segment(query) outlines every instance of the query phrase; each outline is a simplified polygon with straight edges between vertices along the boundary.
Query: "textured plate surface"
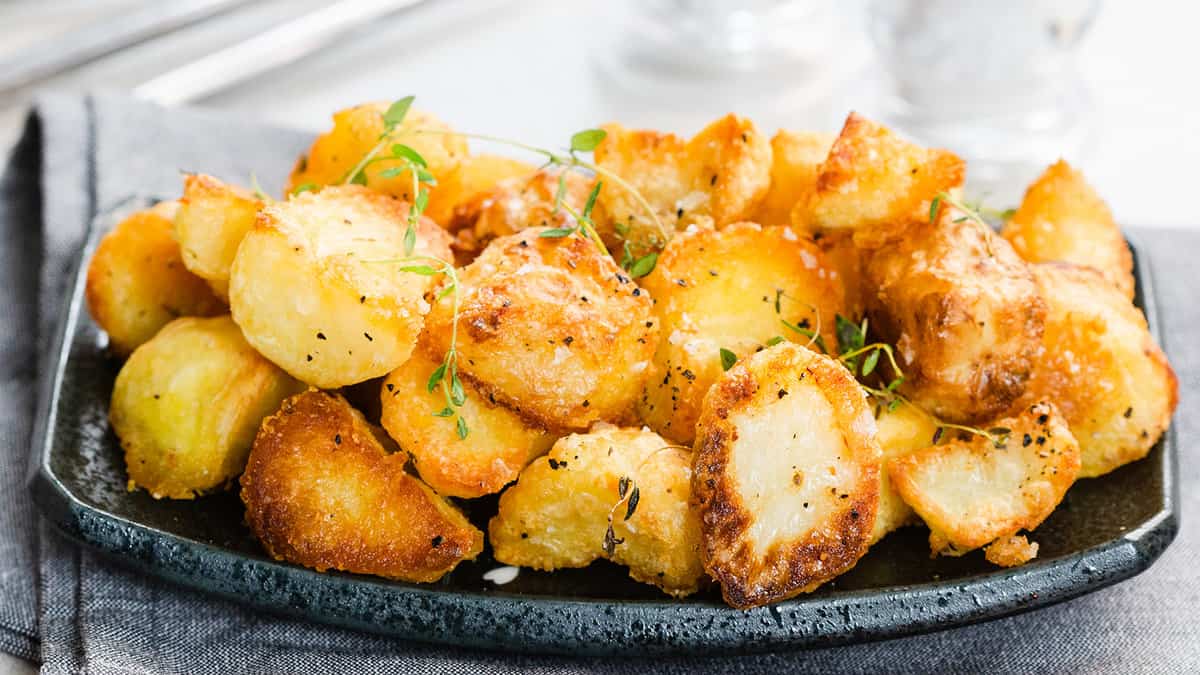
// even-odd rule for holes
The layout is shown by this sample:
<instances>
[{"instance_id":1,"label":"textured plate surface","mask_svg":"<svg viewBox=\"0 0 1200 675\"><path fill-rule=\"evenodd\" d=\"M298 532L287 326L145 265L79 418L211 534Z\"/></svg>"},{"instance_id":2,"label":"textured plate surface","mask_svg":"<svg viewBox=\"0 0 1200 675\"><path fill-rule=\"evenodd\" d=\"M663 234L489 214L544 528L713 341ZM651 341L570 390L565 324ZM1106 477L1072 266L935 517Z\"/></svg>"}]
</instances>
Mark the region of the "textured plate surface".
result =
<instances>
[{"instance_id":1,"label":"textured plate surface","mask_svg":"<svg viewBox=\"0 0 1200 675\"><path fill-rule=\"evenodd\" d=\"M341 573L322 574L269 559L248 532L237 494L227 493L189 501L155 501L143 491L128 493L121 452L106 420L110 392L119 364L105 353L105 337L86 313L81 269L61 320L59 340L43 389L33 451L31 490L44 515L67 535L128 565L172 581L271 611L413 639L515 651L574 653L733 653L840 644L912 634L1004 616L1068 599L1123 580L1147 568L1174 538L1178 524L1173 428L1146 458L1101 478L1079 481L1033 537L1042 547L1035 562L1005 571L988 564L979 550L960 558L929 558L924 528L905 528L880 541L851 571L815 593L769 607L742 612L724 606L714 589L683 601L670 600L651 587L631 581L622 568L606 563L548 574L523 570L514 582L497 588L481 576L496 565L488 551L433 585L415 585ZM88 260L99 236L126 214L150 202L138 197L96 220L80 260ZM1134 249L1138 299L1157 335L1158 322L1149 275ZM494 498L468 504L473 521L482 526L496 508Z\"/></svg>"}]
</instances>

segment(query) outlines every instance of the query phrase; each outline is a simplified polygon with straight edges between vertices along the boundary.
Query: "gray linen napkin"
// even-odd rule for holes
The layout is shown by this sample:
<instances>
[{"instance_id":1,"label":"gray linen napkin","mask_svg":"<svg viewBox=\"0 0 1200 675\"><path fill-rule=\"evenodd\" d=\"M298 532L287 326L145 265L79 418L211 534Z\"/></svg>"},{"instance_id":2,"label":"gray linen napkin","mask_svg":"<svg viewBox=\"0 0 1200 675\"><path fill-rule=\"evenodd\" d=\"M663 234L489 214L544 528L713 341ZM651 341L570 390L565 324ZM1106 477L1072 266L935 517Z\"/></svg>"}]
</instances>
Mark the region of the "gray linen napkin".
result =
<instances>
[{"instance_id":1,"label":"gray linen napkin","mask_svg":"<svg viewBox=\"0 0 1200 675\"><path fill-rule=\"evenodd\" d=\"M538 673L837 672L1200 672L1200 579L1194 563L1200 553L1200 534L1186 522L1200 508L1200 469L1192 462L1191 441L1200 421L1195 399L1200 387L1200 343L1192 337L1200 322L1190 285L1200 244L1200 232L1142 231L1138 233L1156 274L1162 310L1166 317L1166 347L1181 378L1182 405L1175 421L1181 438L1184 527L1175 543L1152 569L1131 581L1054 607L985 624L889 642L743 658L635 660L527 657L430 646L279 618L164 584L116 567L66 541L37 521L23 487L36 377L35 360L65 291L65 276L90 216L132 193L177 194L180 180L176 169L195 170L242 182L255 170L269 190L275 190L306 139L299 134L256 126L231 115L195 110L167 110L122 98L41 98L25 136L0 180L0 407L0 649L43 661L46 672L314 673L319 672Z\"/></svg>"}]
</instances>

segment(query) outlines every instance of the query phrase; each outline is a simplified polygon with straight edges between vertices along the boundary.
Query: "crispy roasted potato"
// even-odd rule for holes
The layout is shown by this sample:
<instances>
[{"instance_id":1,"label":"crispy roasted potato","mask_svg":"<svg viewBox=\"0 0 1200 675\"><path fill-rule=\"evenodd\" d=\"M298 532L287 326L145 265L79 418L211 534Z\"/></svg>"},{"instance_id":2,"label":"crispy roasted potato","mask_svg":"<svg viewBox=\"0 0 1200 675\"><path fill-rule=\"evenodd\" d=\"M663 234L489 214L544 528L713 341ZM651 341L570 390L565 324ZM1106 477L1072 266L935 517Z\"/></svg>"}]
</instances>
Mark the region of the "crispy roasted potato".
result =
<instances>
[{"instance_id":1,"label":"crispy roasted potato","mask_svg":"<svg viewBox=\"0 0 1200 675\"><path fill-rule=\"evenodd\" d=\"M693 500L700 516L705 569L721 584L724 600L738 609L757 606L811 591L854 566L868 547L879 501L881 452L876 437L876 425L861 388L841 363L797 345L782 342L735 365L717 381L706 396L698 428L692 480Z\"/></svg>"},{"instance_id":2,"label":"crispy roasted potato","mask_svg":"<svg viewBox=\"0 0 1200 675\"><path fill-rule=\"evenodd\" d=\"M1007 567L1019 566L1035 558L1040 546L1035 542L1030 542L1024 535L1012 535L1007 537L1001 537L985 547L985 558L990 562L998 566Z\"/></svg>"},{"instance_id":3,"label":"crispy roasted potato","mask_svg":"<svg viewBox=\"0 0 1200 675\"><path fill-rule=\"evenodd\" d=\"M186 499L224 487L242 471L255 434L263 418L272 413L285 397L299 390L301 385L254 351L228 316L209 318L179 318L169 324L132 354L117 376L110 404L110 422L124 450L130 489L145 488L156 498Z\"/></svg>"},{"instance_id":4,"label":"crispy roasted potato","mask_svg":"<svg viewBox=\"0 0 1200 675\"><path fill-rule=\"evenodd\" d=\"M348 174L378 142L385 129L383 115L390 106L386 102L365 103L333 114L333 128L315 140L308 153L299 159L290 176L286 190L290 194L303 187L344 184L350 178ZM428 169L436 180L448 175L469 152L466 139L452 132L449 126L427 113L414 109L409 111L404 120L390 135L380 156L387 157L393 144L402 143L417 151L428 164ZM397 161L383 160L373 163L364 170L368 187L410 201L416 197L412 193L412 176L407 171L392 177L384 173L401 165Z\"/></svg>"},{"instance_id":5,"label":"crispy roasted potato","mask_svg":"<svg viewBox=\"0 0 1200 675\"><path fill-rule=\"evenodd\" d=\"M1019 208L1005 226L1002 233L1021 257L1030 262L1066 262L1092 267L1099 271L1129 299L1133 297L1132 257L1128 246L1108 207L1082 175L1062 159L1048 168L1028 189Z\"/></svg>"},{"instance_id":6,"label":"crispy roasted potato","mask_svg":"<svg viewBox=\"0 0 1200 675\"><path fill-rule=\"evenodd\" d=\"M771 140L772 158L769 190L756 212L749 220L765 225L792 225L791 212L798 202L806 202L810 194L815 191L820 168L827 157L835 137L830 134L815 132L796 132L781 129ZM799 229L803 233L809 230Z\"/></svg>"},{"instance_id":7,"label":"crispy roasted potato","mask_svg":"<svg viewBox=\"0 0 1200 675\"><path fill-rule=\"evenodd\" d=\"M655 268L641 283L656 301L654 308L662 334L654 359L654 369L638 402L638 413L654 430L677 442L692 443L703 397L722 372L721 349L727 349L742 359L756 352L775 336L806 344L812 339L785 326L783 319L802 330L818 330L828 345L836 344L834 316L845 312L841 278L816 244L787 227L764 227L751 223L738 223L719 230L693 228L675 237L662 252Z\"/></svg>"},{"instance_id":8,"label":"crispy roasted potato","mask_svg":"<svg viewBox=\"0 0 1200 675\"><path fill-rule=\"evenodd\" d=\"M538 170L532 164L501 156L483 154L463 157L452 169L437 177L437 184L431 189L428 204L424 214L446 229L454 231L465 225L473 223L478 214L479 202L502 183L532 175Z\"/></svg>"},{"instance_id":9,"label":"crispy roasted potato","mask_svg":"<svg viewBox=\"0 0 1200 675\"><path fill-rule=\"evenodd\" d=\"M1178 381L1164 354L1150 334L1143 314L1103 276L1092 268L1050 263L1031 266L1048 306L1045 331L1023 405L1041 397L1057 404L1082 451L1081 477L1096 477L1145 456L1168 427L1178 400Z\"/></svg>"},{"instance_id":10,"label":"crispy roasted potato","mask_svg":"<svg viewBox=\"0 0 1200 675\"><path fill-rule=\"evenodd\" d=\"M571 435L558 441L547 456L534 462L522 472L518 483L502 493L498 513L489 524L489 538L498 562L541 570L582 567L601 557L629 567L631 578L657 586L677 598L696 592L705 574L700 559L700 524L688 503L692 452L672 445L650 431L605 426L586 434ZM605 536L611 518L613 538ZM621 497L621 482L626 482L625 496Z\"/></svg>"},{"instance_id":11,"label":"crispy roasted potato","mask_svg":"<svg viewBox=\"0 0 1200 675\"><path fill-rule=\"evenodd\" d=\"M457 352L460 371L480 392L514 409L517 413L553 431L586 429L597 420L617 422L630 416L647 374L658 339L658 325L652 314L650 295L640 288L592 242L576 236L543 238L544 228L533 228L494 241L473 263L459 272L461 303L457 334ZM428 354L438 358L449 349L453 331L453 297L447 296L436 302L428 317L421 342Z\"/></svg>"},{"instance_id":12,"label":"crispy roasted potato","mask_svg":"<svg viewBox=\"0 0 1200 675\"><path fill-rule=\"evenodd\" d=\"M992 427L1010 430L996 445L991 438L965 433L947 442L889 460L888 469L893 486L929 527L932 554L959 555L1025 530L1032 531L1054 510L1076 478L1080 465L1079 447L1058 411L1050 404L1042 402L1030 406L1015 416L1000 420ZM1002 542L1002 548L992 556L1008 561L1011 542Z\"/></svg>"},{"instance_id":13,"label":"crispy roasted potato","mask_svg":"<svg viewBox=\"0 0 1200 675\"><path fill-rule=\"evenodd\" d=\"M258 211L263 206L262 201L246 190L222 182L206 174L186 174L184 181L184 190L174 222L174 233L180 244L184 263L191 272L205 279L220 297L227 299L230 270L239 245L246 234L254 225Z\"/></svg>"},{"instance_id":14,"label":"crispy roasted potato","mask_svg":"<svg viewBox=\"0 0 1200 675\"><path fill-rule=\"evenodd\" d=\"M175 202L163 202L151 209L132 214L102 238L89 263L85 289L85 298L91 316L108 335L110 347L117 355L125 356L152 337L165 325L179 316L210 316L226 312L224 305L201 279L187 270L181 257L180 248L171 231L171 222L176 206Z\"/></svg>"},{"instance_id":15,"label":"crispy roasted potato","mask_svg":"<svg viewBox=\"0 0 1200 675\"><path fill-rule=\"evenodd\" d=\"M495 493L514 480L529 461L546 453L556 438L539 425L528 421L504 406L491 402L468 381L463 384L466 395L466 404L455 410L468 424L469 437L460 439L454 419L433 415L447 406L443 392L439 387L430 393L426 385L438 365L421 350L415 350L409 360L386 377L381 393L382 424L392 438L412 457L420 477L442 495L470 498Z\"/></svg>"},{"instance_id":16,"label":"crispy roasted potato","mask_svg":"<svg viewBox=\"0 0 1200 675\"><path fill-rule=\"evenodd\" d=\"M429 307L423 296L437 279L405 270L397 260L405 256L403 241L407 228L408 204L359 186L339 186L306 193L263 207L254 229L243 240L231 270L230 297L233 316L253 347L300 380L325 389L344 386L386 374L408 359ZM450 260L449 235L429 219L420 218L414 255Z\"/></svg>"},{"instance_id":17,"label":"crispy roasted potato","mask_svg":"<svg viewBox=\"0 0 1200 675\"><path fill-rule=\"evenodd\" d=\"M617 124L604 125L607 136L596 148L594 154L597 165L633 186L649 203L668 232L660 232L640 201L630 192L610 179L605 181L597 202L596 223L608 239L629 240L636 250L664 243L675 231L693 224L720 227L746 219L755 212L771 185L771 147L766 138L750 120L731 114L714 121L686 142L672 134L626 129Z\"/></svg>"},{"instance_id":18,"label":"crispy roasted potato","mask_svg":"<svg viewBox=\"0 0 1200 675\"><path fill-rule=\"evenodd\" d=\"M1002 413L1023 393L1041 338L1046 307L1027 264L1016 255L1009 244L988 227L944 206L936 223L921 223L910 227L906 237L869 253L865 263L865 285L873 291L867 298L870 326L895 346L905 377L902 393L941 419L961 423L985 421Z\"/></svg>"},{"instance_id":19,"label":"crispy roasted potato","mask_svg":"<svg viewBox=\"0 0 1200 675\"><path fill-rule=\"evenodd\" d=\"M939 427L938 421L929 414L914 405L902 404L889 411L886 406L878 408L876 422L878 431L877 437L882 453L882 467L890 460L930 446ZM878 512L870 540L872 545L894 530L914 522L919 522L914 512L896 491L886 470L880 470L881 483Z\"/></svg>"},{"instance_id":20,"label":"crispy roasted potato","mask_svg":"<svg viewBox=\"0 0 1200 675\"><path fill-rule=\"evenodd\" d=\"M387 453L376 430L339 395L311 390L284 401L278 412L265 420L257 436L241 483L247 523L271 556L323 571L333 569L416 582L435 582L463 560L471 560L482 551L483 534L455 507L403 468L408 458L402 453Z\"/></svg>"},{"instance_id":21,"label":"crispy roasted potato","mask_svg":"<svg viewBox=\"0 0 1200 675\"><path fill-rule=\"evenodd\" d=\"M843 286L845 299L845 309L843 313L849 318L857 322L866 314L866 296L870 291L865 284L863 270L865 252L855 245L853 233L848 231L833 231L829 232L815 232L811 236L825 254L826 260L836 269Z\"/></svg>"},{"instance_id":22,"label":"crispy roasted potato","mask_svg":"<svg viewBox=\"0 0 1200 675\"><path fill-rule=\"evenodd\" d=\"M910 223L927 220L932 200L939 192L948 191L963 185L966 163L948 151L923 148L902 139L886 128L852 112L820 168L815 190L792 211L793 224L805 229L814 228L829 230L855 229L855 239L862 245L874 247L903 234Z\"/></svg>"}]
</instances>

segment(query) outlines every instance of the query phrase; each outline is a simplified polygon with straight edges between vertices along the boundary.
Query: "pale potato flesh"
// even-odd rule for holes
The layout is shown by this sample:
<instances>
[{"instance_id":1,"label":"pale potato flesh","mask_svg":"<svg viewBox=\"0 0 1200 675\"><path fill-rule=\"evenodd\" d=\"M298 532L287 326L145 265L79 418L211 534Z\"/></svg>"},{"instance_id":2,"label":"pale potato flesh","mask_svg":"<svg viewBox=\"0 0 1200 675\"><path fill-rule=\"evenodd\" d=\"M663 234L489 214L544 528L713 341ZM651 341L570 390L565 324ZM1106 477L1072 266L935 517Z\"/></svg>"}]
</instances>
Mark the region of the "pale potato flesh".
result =
<instances>
[{"instance_id":1,"label":"pale potato flesh","mask_svg":"<svg viewBox=\"0 0 1200 675\"><path fill-rule=\"evenodd\" d=\"M185 264L190 271L206 280L218 295L227 300L230 270L240 242L253 227L259 210L263 205L261 200L243 189L222 182L206 174L187 174L184 180L184 191L178 212L174 219L174 233L180 244Z\"/></svg>"},{"instance_id":2,"label":"pale potato flesh","mask_svg":"<svg viewBox=\"0 0 1200 675\"><path fill-rule=\"evenodd\" d=\"M884 466L893 458L904 456L914 451L930 446L938 429L938 421L930 414L911 404L901 404L890 411L884 406L880 406L876 421L878 429L877 437L882 453L882 462ZM905 502L893 486L888 471L880 471L881 483L879 505L875 526L870 538L872 544L898 528L919 521L911 507Z\"/></svg>"}]
</instances>

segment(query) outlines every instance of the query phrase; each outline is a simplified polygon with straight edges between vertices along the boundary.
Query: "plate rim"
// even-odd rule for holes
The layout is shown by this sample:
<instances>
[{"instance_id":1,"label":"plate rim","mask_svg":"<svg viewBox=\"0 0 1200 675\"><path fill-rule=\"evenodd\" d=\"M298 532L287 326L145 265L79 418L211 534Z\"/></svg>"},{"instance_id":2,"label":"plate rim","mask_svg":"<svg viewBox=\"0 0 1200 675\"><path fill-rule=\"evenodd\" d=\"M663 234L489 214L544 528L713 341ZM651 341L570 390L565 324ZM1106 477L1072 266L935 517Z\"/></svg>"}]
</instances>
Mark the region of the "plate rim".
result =
<instances>
[{"instance_id":1,"label":"plate rim","mask_svg":"<svg viewBox=\"0 0 1200 675\"><path fill-rule=\"evenodd\" d=\"M54 359L40 383L27 486L41 514L61 533L123 565L182 586L277 614L425 642L516 652L595 655L751 653L849 644L920 634L1004 617L1078 597L1134 576L1151 566L1174 539L1179 527L1178 445L1174 423L1163 436L1161 456L1164 508L1136 528L1106 542L1054 560L1043 560L955 580L840 592L832 596L806 596L751 610L738 610L716 603L682 603L666 598L651 600L529 597L518 593L447 590L338 572L321 573L288 563L248 556L134 521L84 503L63 484L50 467L61 386L70 360L71 340L81 317L87 261L102 232L121 215L160 201L155 196L133 195L100 212L91 222L70 275L70 294L62 307L48 359ZM1151 333L1161 344L1162 324L1151 271L1135 238L1125 233L1135 262L1135 274ZM378 602L367 612L337 599L371 591ZM909 620L897 621L883 606L900 602ZM297 602L297 589L319 590L315 602ZM662 616L671 617L665 633Z\"/></svg>"}]
</instances>

